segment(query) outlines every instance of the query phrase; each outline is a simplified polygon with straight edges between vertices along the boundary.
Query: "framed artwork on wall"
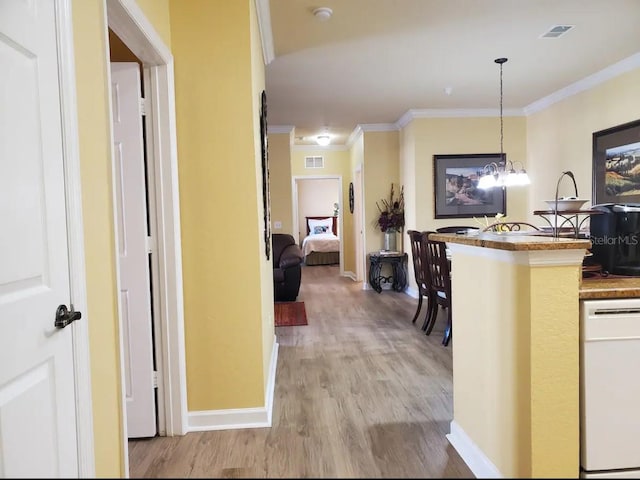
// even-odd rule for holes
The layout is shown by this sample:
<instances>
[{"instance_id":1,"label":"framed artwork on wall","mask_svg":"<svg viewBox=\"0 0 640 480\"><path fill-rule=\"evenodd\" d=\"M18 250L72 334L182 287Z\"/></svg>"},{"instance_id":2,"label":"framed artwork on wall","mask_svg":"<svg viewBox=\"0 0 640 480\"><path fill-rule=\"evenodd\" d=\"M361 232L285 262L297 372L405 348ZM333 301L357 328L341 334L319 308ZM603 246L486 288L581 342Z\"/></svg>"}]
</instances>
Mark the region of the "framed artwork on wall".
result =
<instances>
[{"instance_id":1,"label":"framed artwork on wall","mask_svg":"<svg viewBox=\"0 0 640 480\"><path fill-rule=\"evenodd\" d=\"M640 203L640 119L600 131L593 132L592 204L613 203Z\"/></svg>"},{"instance_id":2,"label":"framed artwork on wall","mask_svg":"<svg viewBox=\"0 0 640 480\"><path fill-rule=\"evenodd\" d=\"M486 190L477 188L479 179L485 166L493 162L499 164L507 159L496 152L495 154L458 154L434 155L434 176L435 218L470 218L480 216L494 216L500 213L506 216L506 189L502 187L496 187Z\"/></svg>"},{"instance_id":3,"label":"framed artwork on wall","mask_svg":"<svg viewBox=\"0 0 640 480\"><path fill-rule=\"evenodd\" d=\"M261 158L262 170L262 177L264 216L264 230L265 252L267 260L270 259L271 245L270 210L269 174L268 157L267 122L267 115L266 92L263 90L261 94L260 115Z\"/></svg>"}]
</instances>

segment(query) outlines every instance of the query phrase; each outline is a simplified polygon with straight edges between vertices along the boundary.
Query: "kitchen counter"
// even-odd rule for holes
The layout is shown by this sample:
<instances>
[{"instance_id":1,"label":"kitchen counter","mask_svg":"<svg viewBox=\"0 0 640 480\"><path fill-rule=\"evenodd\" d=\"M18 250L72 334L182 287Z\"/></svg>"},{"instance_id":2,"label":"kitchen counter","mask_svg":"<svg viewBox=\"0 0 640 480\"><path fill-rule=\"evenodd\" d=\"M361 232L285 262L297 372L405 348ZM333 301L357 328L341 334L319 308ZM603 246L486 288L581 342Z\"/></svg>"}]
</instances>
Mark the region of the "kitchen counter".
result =
<instances>
[{"instance_id":1,"label":"kitchen counter","mask_svg":"<svg viewBox=\"0 0 640 480\"><path fill-rule=\"evenodd\" d=\"M520 232L482 232L467 234L436 233L429 235L432 239L449 243L455 243L465 245L512 251L536 251L541 250L588 249L592 246L590 240L561 237L557 238L546 235L526 235Z\"/></svg>"},{"instance_id":2,"label":"kitchen counter","mask_svg":"<svg viewBox=\"0 0 640 480\"><path fill-rule=\"evenodd\" d=\"M582 280L579 291L579 296L580 300L593 299L606 299L629 298L640 297L640 277L599 277L597 278L588 278Z\"/></svg>"}]
</instances>

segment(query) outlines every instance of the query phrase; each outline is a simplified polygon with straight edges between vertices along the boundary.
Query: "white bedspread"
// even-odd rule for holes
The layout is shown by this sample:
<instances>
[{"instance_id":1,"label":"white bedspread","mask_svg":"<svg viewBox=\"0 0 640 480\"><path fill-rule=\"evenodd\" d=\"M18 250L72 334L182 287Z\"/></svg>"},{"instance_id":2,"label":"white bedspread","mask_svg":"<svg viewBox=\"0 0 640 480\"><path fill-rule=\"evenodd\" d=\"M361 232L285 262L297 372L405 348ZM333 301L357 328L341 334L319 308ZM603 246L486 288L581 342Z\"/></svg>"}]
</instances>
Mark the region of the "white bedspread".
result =
<instances>
[{"instance_id":1,"label":"white bedspread","mask_svg":"<svg viewBox=\"0 0 640 480\"><path fill-rule=\"evenodd\" d=\"M340 250L340 238L332 233L325 233L323 234L317 234L308 236L303 239L302 246L303 253L305 256L312 252L335 252Z\"/></svg>"}]
</instances>

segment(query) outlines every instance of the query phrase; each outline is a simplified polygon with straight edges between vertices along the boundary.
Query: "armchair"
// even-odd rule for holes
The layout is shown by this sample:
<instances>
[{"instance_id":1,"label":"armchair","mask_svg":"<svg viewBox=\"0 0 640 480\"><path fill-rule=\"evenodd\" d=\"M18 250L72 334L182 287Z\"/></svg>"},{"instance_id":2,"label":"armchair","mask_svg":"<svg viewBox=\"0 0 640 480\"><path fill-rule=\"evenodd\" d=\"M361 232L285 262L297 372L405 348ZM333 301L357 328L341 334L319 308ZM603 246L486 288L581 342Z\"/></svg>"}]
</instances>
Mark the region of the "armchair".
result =
<instances>
[{"instance_id":1,"label":"armchair","mask_svg":"<svg viewBox=\"0 0 640 480\"><path fill-rule=\"evenodd\" d=\"M292 235L286 234L272 234L273 270L274 292L274 301L295 301L298 295L301 281L301 267L304 257L301 248L296 244Z\"/></svg>"}]
</instances>

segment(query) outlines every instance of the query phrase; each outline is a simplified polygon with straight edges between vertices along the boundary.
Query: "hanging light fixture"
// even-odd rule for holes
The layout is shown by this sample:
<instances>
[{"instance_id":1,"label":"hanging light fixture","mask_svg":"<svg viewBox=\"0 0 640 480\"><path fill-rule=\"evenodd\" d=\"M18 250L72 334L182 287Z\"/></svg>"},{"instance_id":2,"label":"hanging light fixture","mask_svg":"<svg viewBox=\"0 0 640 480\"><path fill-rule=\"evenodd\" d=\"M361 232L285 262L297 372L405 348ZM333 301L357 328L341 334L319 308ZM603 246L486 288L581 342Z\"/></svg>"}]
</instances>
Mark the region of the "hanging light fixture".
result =
<instances>
[{"instance_id":1,"label":"hanging light fixture","mask_svg":"<svg viewBox=\"0 0 640 480\"><path fill-rule=\"evenodd\" d=\"M481 176L478 183L478 188L487 189L495 187L521 186L530 184L530 180L528 175L521 162L519 162L522 168L516 172L513 161L506 160L503 149L503 64L509 59L502 57L493 60L500 65L500 163L492 162L484 166Z\"/></svg>"}]
</instances>

